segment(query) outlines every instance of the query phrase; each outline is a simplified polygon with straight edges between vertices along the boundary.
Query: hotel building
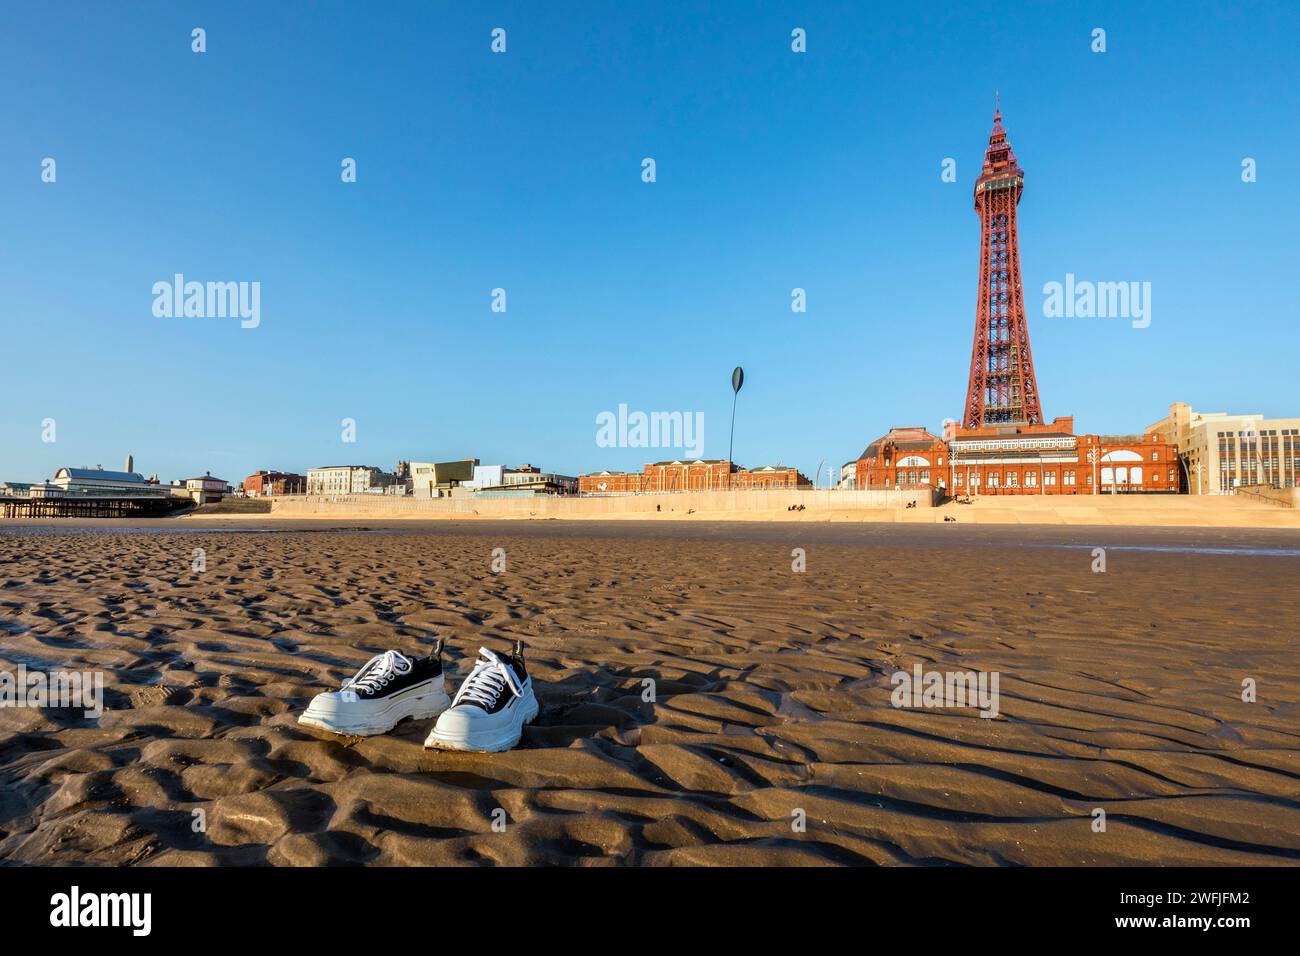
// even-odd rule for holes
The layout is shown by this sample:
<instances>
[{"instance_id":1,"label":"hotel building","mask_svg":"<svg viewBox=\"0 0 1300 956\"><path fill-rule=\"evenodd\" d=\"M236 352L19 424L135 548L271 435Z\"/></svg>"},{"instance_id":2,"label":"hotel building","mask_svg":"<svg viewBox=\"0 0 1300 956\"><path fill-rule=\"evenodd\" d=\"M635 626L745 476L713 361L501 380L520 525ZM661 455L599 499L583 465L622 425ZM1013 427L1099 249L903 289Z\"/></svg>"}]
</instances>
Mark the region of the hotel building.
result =
<instances>
[{"instance_id":1,"label":"hotel building","mask_svg":"<svg viewBox=\"0 0 1300 956\"><path fill-rule=\"evenodd\" d=\"M581 494L627 494L648 492L703 491L738 489L811 488L813 483L795 468L782 465L767 465L752 469L741 468L723 458L663 461L646 464L642 473L605 471L579 476L578 489Z\"/></svg>"},{"instance_id":2,"label":"hotel building","mask_svg":"<svg viewBox=\"0 0 1300 956\"><path fill-rule=\"evenodd\" d=\"M733 477L733 487L741 489L772 489L779 488L786 489L812 487L812 481L794 468L778 464L761 466L753 469L739 469Z\"/></svg>"},{"instance_id":3,"label":"hotel building","mask_svg":"<svg viewBox=\"0 0 1300 956\"><path fill-rule=\"evenodd\" d=\"M606 470L597 473L580 475L578 481L578 489L580 494L592 495L603 494L633 494L643 491L644 474L639 472L623 472Z\"/></svg>"},{"instance_id":4,"label":"hotel building","mask_svg":"<svg viewBox=\"0 0 1300 956\"><path fill-rule=\"evenodd\" d=\"M643 491L649 492L722 490L732 486L727 478L737 467L726 459L666 460L649 464L644 468Z\"/></svg>"},{"instance_id":5,"label":"hotel building","mask_svg":"<svg viewBox=\"0 0 1300 956\"><path fill-rule=\"evenodd\" d=\"M306 484L306 493L310 495L328 495L372 493L376 490L381 490L387 483L381 469L371 466L327 466L308 470Z\"/></svg>"},{"instance_id":6,"label":"hotel building","mask_svg":"<svg viewBox=\"0 0 1300 956\"><path fill-rule=\"evenodd\" d=\"M1222 412L1197 412L1184 402L1170 405L1169 414L1147 428L1176 446L1180 454L1183 486L1192 494L1229 494L1242 485L1264 484L1280 488L1300 488L1300 418L1267 419L1259 413L1233 414Z\"/></svg>"},{"instance_id":7,"label":"hotel building","mask_svg":"<svg viewBox=\"0 0 1300 956\"><path fill-rule=\"evenodd\" d=\"M307 481L305 476L293 473L283 473L276 471L260 470L245 479L243 485L246 496L256 497L305 494Z\"/></svg>"}]
</instances>

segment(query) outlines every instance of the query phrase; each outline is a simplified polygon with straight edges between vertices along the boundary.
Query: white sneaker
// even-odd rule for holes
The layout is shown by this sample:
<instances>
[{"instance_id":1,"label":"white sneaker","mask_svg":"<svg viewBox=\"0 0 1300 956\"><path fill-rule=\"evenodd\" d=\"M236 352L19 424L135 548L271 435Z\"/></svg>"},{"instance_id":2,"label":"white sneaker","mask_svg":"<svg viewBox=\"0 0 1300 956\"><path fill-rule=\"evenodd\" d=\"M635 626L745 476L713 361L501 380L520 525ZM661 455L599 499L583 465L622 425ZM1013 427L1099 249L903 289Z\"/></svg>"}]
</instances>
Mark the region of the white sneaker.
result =
<instances>
[{"instance_id":1,"label":"white sneaker","mask_svg":"<svg viewBox=\"0 0 1300 956\"><path fill-rule=\"evenodd\" d=\"M524 661L522 643L516 642L513 654L500 656L482 647L472 672L460 686L450 709L443 712L424 744L425 748L481 752L498 752L512 749L521 739L523 726L538 716L539 708Z\"/></svg>"},{"instance_id":2,"label":"white sneaker","mask_svg":"<svg viewBox=\"0 0 1300 956\"><path fill-rule=\"evenodd\" d=\"M299 718L299 723L339 734L365 736L385 733L407 718L427 718L439 715L450 706L440 659L443 643L440 639L431 654L426 657L411 659L394 650L375 656L337 691L318 694Z\"/></svg>"}]
</instances>

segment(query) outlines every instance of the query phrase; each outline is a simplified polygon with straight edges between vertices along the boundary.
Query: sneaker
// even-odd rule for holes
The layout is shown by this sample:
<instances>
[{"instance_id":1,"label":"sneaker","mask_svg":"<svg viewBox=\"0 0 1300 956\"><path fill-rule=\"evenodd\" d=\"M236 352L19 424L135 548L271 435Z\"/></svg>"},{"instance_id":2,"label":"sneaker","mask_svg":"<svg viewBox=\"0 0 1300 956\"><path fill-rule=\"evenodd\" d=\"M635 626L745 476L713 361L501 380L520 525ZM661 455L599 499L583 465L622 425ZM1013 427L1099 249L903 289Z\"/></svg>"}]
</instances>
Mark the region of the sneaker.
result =
<instances>
[{"instance_id":1,"label":"sneaker","mask_svg":"<svg viewBox=\"0 0 1300 956\"><path fill-rule=\"evenodd\" d=\"M419 719L438 716L452 704L446 691L441 662L443 642L439 640L430 656L411 659L394 650L375 656L337 691L318 694L299 718L299 723L339 734L366 736L386 733L407 717Z\"/></svg>"},{"instance_id":2,"label":"sneaker","mask_svg":"<svg viewBox=\"0 0 1300 956\"><path fill-rule=\"evenodd\" d=\"M523 727L537 716L539 708L524 661L522 642L516 642L513 654L500 656L482 647L472 672L459 687L451 708L443 712L424 744L425 748L481 752L498 752L512 749L520 740Z\"/></svg>"}]
</instances>

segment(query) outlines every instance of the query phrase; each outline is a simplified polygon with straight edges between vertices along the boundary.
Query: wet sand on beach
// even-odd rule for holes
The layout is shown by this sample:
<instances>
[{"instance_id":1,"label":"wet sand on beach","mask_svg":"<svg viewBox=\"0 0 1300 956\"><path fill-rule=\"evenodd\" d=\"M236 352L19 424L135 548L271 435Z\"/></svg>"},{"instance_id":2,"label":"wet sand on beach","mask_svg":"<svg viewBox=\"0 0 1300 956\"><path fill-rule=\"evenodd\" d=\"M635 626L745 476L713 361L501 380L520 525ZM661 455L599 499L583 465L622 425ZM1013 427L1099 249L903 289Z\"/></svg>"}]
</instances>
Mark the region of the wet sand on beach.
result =
<instances>
[{"instance_id":1,"label":"wet sand on beach","mask_svg":"<svg viewBox=\"0 0 1300 956\"><path fill-rule=\"evenodd\" d=\"M106 864L1058 864L1293 865L1300 860L1300 533L1283 530L653 522L221 522L0 524L0 670L103 670L107 709L98 720L57 709L0 708L0 862ZM515 751L492 756L424 751L430 721L408 722L381 738L338 738L295 723L305 704L386 648L421 653L441 636L453 688L479 649L523 640L543 711ZM890 675L920 663L925 670L998 672L999 716L983 720L973 708L895 708ZM505 549L506 572L490 572L494 548ZM1094 573L1094 548L1105 548L1105 573ZM1258 700L1242 701L1245 680L1256 682ZM207 570L191 571L195 548L202 548ZM791 570L801 548L807 570Z\"/></svg>"}]
</instances>

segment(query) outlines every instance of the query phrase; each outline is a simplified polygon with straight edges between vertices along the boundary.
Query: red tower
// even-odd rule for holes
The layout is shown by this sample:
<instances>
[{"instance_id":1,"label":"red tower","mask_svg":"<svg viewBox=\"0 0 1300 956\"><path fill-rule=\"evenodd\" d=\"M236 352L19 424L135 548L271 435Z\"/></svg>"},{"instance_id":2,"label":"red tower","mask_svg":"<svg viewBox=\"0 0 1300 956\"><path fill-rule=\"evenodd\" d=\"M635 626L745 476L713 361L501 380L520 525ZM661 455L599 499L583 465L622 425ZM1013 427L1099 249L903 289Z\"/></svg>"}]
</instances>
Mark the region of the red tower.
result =
<instances>
[{"instance_id":1,"label":"red tower","mask_svg":"<svg viewBox=\"0 0 1300 956\"><path fill-rule=\"evenodd\" d=\"M1023 188L1023 172L1007 139L998 105L983 167L975 186L974 206L981 219L979 296L968 389L962 424L966 428L1015 423L1042 424L1043 418L1032 361L1023 298L1017 226L1017 207Z\"/></svg>"}]
</instances>

